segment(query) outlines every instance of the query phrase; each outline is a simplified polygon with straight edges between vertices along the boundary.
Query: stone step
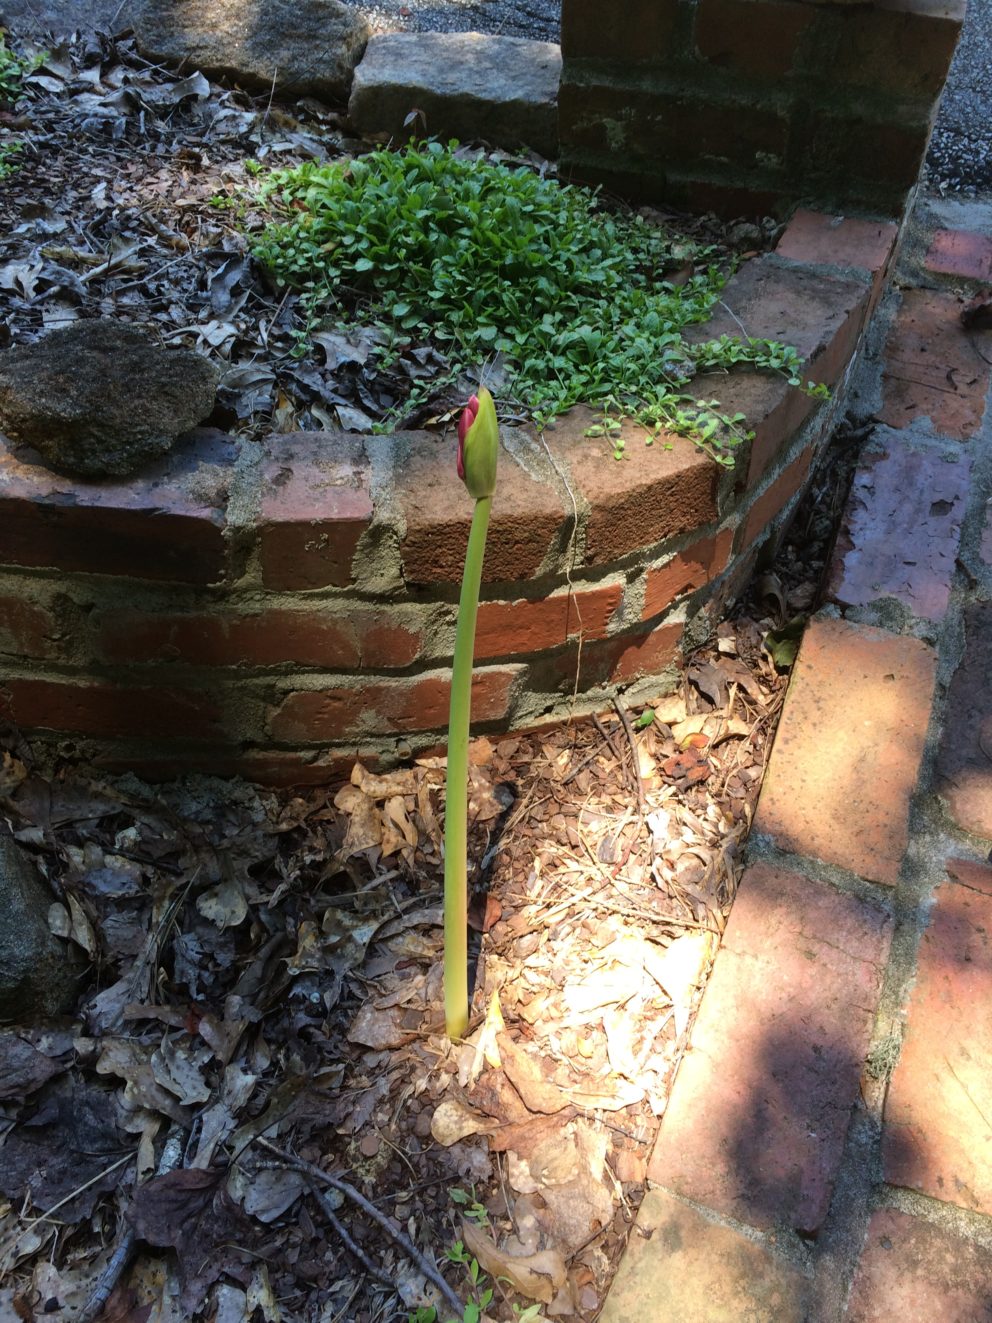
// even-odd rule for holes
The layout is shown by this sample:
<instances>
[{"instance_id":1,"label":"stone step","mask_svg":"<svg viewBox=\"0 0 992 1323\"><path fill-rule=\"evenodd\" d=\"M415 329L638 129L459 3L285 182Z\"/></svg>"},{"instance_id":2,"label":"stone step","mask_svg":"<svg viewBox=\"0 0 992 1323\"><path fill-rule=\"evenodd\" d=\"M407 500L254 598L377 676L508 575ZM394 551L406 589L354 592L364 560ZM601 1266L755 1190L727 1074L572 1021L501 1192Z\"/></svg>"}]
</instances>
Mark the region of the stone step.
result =
<instances>
[{"instance_id":1,"label":"stone step","mask_svg":"<svg viewBox=\"0 0 992 1323\"><path fill-rule=\"evenodd\" d=\"M549 158L557 153L557 97L562 58L557 44L474 33L398 33L373 36L355 73L348 112L357 131L369 135L386 135L400 141L425 134L443 139L480 140L504 148L527 146Z\"/></svg>"}]
</instances>

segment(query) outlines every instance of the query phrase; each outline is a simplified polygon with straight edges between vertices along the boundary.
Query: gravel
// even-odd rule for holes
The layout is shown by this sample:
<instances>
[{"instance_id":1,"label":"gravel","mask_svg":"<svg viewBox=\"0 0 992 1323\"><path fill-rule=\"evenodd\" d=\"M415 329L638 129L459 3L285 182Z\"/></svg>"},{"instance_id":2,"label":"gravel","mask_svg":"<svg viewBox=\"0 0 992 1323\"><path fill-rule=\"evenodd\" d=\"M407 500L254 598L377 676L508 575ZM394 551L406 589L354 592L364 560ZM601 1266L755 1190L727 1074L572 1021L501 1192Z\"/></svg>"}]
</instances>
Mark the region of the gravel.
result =
<instances>
[{"instance_id":1,"label":"gravel","mask_svg":"<svg viewBox=\"0 0 992 1323\"><path fill-rule=\"evenodd\" d=\"M961 39L943 95L927 161L928 183L931 191L944 195L956 194L969 197L992 193L992 0L968 0L967 14Z\"/></svg>"},{"instance_id":2,"label":"gravel","mask_svg":"<svg viewBox=\"0 0 992 1323\"><path fill-rule=\"evenodd\" d=\"M459 32L472 31L558 42L559 38L561 5L560 0L482 0L481 4L468 0L415 0L413 4L398 0L383 0L371 5L360 0L344 0L363 12L376 32L415 31Z\"/></svg>"}]
</instances>

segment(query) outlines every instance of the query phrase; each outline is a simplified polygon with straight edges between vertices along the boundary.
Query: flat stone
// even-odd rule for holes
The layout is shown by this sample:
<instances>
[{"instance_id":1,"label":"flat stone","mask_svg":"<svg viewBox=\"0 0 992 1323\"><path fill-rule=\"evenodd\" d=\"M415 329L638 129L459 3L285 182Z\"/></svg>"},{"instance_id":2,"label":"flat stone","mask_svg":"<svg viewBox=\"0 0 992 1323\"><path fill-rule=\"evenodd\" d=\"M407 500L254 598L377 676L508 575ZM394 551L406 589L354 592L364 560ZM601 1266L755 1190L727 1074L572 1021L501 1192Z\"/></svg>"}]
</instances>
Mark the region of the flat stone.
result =
<instances>
[{"instance_id":1,"label":"flat stone","mask_svg":"<svg viewBox=\"0 0 992 1323\"><path fill-rule=\"evenodd\" d=\"M986 1323L992 1316L992 1257L985 1248L948 1230L894 1209L882 1209L873 1214L844 1317L845 1323L886 1323L893 1319L903 1323Z\"/></svg>"},{"instance_id":2,"label":"flat stone","mask_svg":"<svg viewBox=\"0 0 992 1323\"><path fill-rule=\"evenodd\" d=\"M101 319L77 321L31 344L18 346L0 355L0 428L13 443L34 448L54 470L90 477L125 476L169 451L180 437L212 412L219 372L206 358L187 349L162 347L149 334L125 322Z\"/></svg>"},{"instance_id":3,"label":"flat stone","mask_svg":"<svg viewBox=\"0 0 992 1323\"><path fill-rule=\"evenodd\" d=\"M930 418L935 431L956 439L970 439L979 429L983 418L992 370L959 321L964 303L953 295L916 289L904 291L901 304L887 341L883 366L883 403L878 418L894 427L903 427L918 418Z\"/></svg>"},{"instance_id":4,"label":"flat stone","mask_svg":"<svg viewBox=\"0 0 992 1323\"><path fill-rule=\"evenodd\" d=\"M937 763L937 788L955 822L965 830L992 840L992 603L976 603L966 609L964 618L966 642L964 656L950 683L944 727Z\"/></svg>"},{"instance_id":5,"label":"flat stone","mask_svg":"<svg viewBox=\"0 0 992 1323\"><path fill-rule=\"evenodd\" d=\"M921 943L902 1050L888 1090L884 1118L883 1149L885 1178L892 1184L906 1186L973 1211L992 1214L992 996L992 894L958 882L946 882L937 889L935 905Z\"/></svg>"},{"instance_id":6,"label":"flat stone","mask_svg":"<svg viewBox=\"0 0 992 1323\"><path fill-rule=\"evenodd\" d=\"M197 69L210 77L233 81L251 91L276 94L295 99L309 97L334 102L347 100L355 66L362 57L371 29L361 13L338 0L266 0L264 6L244 4L244 0L135 0L129 15L140 53L151 61Z\"/></svg>"},{"instance_id":7,"label":"flat stone","mask_svg":"<svg viewBox=\"0 0 992 1323\"><path fill-rule=\"evenodd\" d=\"M935 673L935 653L922 641L839 620L815 617L804 634L759 801L754 830L773 837L781 849L843 867L871 881L895 885L908 840L909 803L915 787L929 721Z\"/></svg>"},{"instance_id":8,"label":"flat stone","mask_svg":"<svg viewBox=\"0 0 992 1323\"><path fill-rule=\"evenodd\" d=\"M5 830L0 827L0 1021L27 1024L66 1012L73 1002L82 963L72 952L71 945L59 939L49 929L48 914L55 897L38 872L30 858Z\"/></svg>"},{"instance_id":9,"label":"flat stone","mask_svg":"<svg viewBox=\"0 0 992 1323\"><path fill-rule=\"evenodd\" d=\"M526 144L548 157L557 154L557 97L562 55L557 44L471 32L445 33L391 33L372 37L356 71L349 106L349 117L362 134L386 134L401 139L423 131L442 138L481 139L496 146L515 147ZM410 123L407 117L419 111L423 119Z\"/></svg>"},{"instance_id":10,"label":"flat stone","mask_svg":"<svg viewBox=\"0 0 992 1323\"><path fill-rule=\"evenodd\" d=\"M767 1246L715 1222L660 1190L649 1190L640 1207L638 1217L600 1319L602 1323L637 1323L674 1320L684 1323L801 1323L805 1318L806 1279L796 1267L773 1254Z\"/></svg>"},{"instance_id":11,"label":"flat stone","mask_svg":"<svg viewBox=\"0 0 992 1323\"><path fill-rule=\"evenodd\" d=\"M856 474L835 549L828 582L828 595L842 607L871 606L890 598L900 603L913 617L934 622L942 620L948 605L968 493L970 462L966 456L956 456L952 463L935 451L913 451L898 442L884 450L864 454Z\"/></svg>"},{"instance_id":12,"label":"flat stone","mask_svg":"<svg viewBox=\"0 0 992 1323\"><path fill-rule=\"evenodd\" d=\"M816 1234L826 1216L874 1019L891 933L891 920L882 908L787 870L759 862L746 869L691 1037L690 1051L681 1064L649 1167L649 1180L754 1227L791 1226L805 1234Z\"/></svg>"}]
</instances>

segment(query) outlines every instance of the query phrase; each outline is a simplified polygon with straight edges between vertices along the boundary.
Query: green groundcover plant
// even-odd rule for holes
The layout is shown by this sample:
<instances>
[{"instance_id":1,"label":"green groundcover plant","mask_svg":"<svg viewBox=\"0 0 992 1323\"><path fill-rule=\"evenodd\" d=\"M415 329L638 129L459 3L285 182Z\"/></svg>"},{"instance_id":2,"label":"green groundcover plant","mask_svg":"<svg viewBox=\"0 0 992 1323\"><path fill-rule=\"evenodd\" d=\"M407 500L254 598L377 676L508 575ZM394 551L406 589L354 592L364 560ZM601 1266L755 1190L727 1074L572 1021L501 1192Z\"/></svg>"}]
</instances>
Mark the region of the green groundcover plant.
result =
<instances>
[{"instance_id":1,"label":"green groundcover plant","mask_svg":"<svg viewBox=\"0 0 992 1323\"><path fill-rule=\"evenodd\" d=\"M632 415L646 426L651 441L662 427L690 437L725 464L744 435L742 415L724 416L716 402L687 394L686 386L698 372L742 366L779 371L799 387L802 361L793 349L767 340L728 337L691 345L682 336L687 326L707 320L725 282L712 250L670 235L638 216L607 211L595 192L549 180L527 167L512 167L474 152L434 141L324 165L309 162L259 180L259 198L271 218L252 246L253 255L277 284L302 290L311 325L324 318L339 326L355 321L383 329L383 366L409 343L432 343L445 355L453 378L499 356L513 404L542 424L580 402L603 410L600 434L610 437L619 456L619 420ZM682 285L666 278L689 261L695 273Z\"/></svg>"},{"instance_id":2,"label":"green groundcover plant","mask_svg":"<svg viewBox=\"0 0 992 1323\"><path fill-rule=\"evenodd\" d=\"M7 46L4 33L0 29L0 103L14 104L23 94L23 77L36 68L41 60L41 56L32 59L20 57Z\"/></svg>"}]
</instances>

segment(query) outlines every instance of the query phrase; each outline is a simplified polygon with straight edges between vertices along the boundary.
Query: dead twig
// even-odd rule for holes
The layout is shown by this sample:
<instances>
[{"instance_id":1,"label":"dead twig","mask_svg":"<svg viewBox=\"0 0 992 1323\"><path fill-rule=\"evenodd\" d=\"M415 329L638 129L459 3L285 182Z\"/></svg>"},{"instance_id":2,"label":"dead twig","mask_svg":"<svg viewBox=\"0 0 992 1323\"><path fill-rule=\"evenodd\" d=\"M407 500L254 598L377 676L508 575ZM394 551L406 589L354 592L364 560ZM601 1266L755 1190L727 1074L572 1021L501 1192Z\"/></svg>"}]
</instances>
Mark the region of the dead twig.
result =
<instances>
[{"instance_id":1,"label":"dead twig","mask_svg":"<svg viewBox=\"0 0 992 1323\"><path fill-rule=\"evenodd\" d=\"M371 1261L355 1241L337 1216L326 1195L318 1187L315 1181L311 1180L310 1190L324 1215L345 1247L362 1266L368 1275L391 1290L395 1290L395 1284L379 1269Z\"/></svg>"},{"instance_id":2,"label":"dead twig","mask_svg":"<svg viewBox=\"0 0 992 1323\"><path fill-rule=\"evenodd\" d=\"M80 1312L76 1323L93 1323L99 1317L132 1256L137 1238L132 1226L125 1233L100 1277L93 1291ZM173 1127L165 1143L161 1157L156 1169L156 1176L161 1176L177 1167L182 1157L183 1146L178 1127Z\"/></svg>"},{"instance_id":3,"label":"dead twig","mask_svg":"<svg viewBox=\"0 0 992 1323\"><path fill-rule=\"evenodd\" d=\"M260 1138L255 1142L288 1165L308 1176L312 1180L321 1182L341 1192L377 1223L414 1263L424 1276L436 1286L448 1304L460 1315L464 1310L463 1304L435 1267L418 1251L409 1238L356 1189L352 1185L281 1149L264 1139Z\"/></svg>"}]
</instances>

